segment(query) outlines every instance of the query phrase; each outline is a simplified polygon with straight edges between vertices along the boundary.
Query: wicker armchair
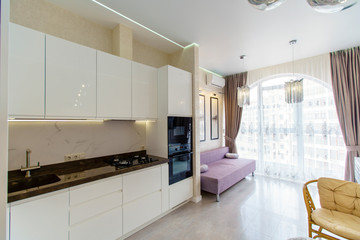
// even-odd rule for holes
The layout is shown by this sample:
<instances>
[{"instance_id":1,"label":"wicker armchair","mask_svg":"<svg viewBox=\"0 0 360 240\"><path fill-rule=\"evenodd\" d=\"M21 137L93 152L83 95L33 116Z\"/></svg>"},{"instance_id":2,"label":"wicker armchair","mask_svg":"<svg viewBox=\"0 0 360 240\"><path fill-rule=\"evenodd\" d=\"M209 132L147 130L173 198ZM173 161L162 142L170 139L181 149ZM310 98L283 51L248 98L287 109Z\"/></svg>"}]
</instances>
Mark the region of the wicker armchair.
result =
<instances>
[{"instance_id":1,"label":"wicker armchair","mask_svg":"<svg viewBox=\"0 0 360 240\"><path fill-rule=\"evenodd\" d=\"M309 237L314 239L319 237L331 240L338 240L338 238L333 237L323 232L324 229L340 237L353 240L360 240L360 184L329 178L318 178L320 179L310 181L304 184L303 189L303 194L308 216L308 223ZM308 189L308 185L317 182L321 208L316 208Z\"/></svg>"}]
</instances>

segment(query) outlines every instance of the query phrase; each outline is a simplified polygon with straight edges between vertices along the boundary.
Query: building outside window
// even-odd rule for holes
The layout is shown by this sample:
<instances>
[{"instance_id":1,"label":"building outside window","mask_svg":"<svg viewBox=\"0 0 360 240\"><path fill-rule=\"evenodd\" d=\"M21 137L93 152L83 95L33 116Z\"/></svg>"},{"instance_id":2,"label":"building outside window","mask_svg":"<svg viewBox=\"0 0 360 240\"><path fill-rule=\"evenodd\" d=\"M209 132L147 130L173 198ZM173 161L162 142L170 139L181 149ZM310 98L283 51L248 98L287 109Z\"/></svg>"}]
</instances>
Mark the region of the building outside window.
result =
<instances>
[{"instance_id":1,"label":"building outside window","mask_svg":"<svg viewBox=\"0 0 360 240\"><path fill-rule=\"evenodd\" d=\"M289 80L289 77L281 76L254 83L251 87L250 93L251 105L244 107L240 129L236 142L239 155L245 158L252 158L257 160L257 173L279 178L302 181L324 177L343 179L344 174L346 150L338 120L331 87L321 81L308 77L303 80L304 96L304 101L301 103L289 104L285 102L284 82Z\"/></svg>"}]
</instances>

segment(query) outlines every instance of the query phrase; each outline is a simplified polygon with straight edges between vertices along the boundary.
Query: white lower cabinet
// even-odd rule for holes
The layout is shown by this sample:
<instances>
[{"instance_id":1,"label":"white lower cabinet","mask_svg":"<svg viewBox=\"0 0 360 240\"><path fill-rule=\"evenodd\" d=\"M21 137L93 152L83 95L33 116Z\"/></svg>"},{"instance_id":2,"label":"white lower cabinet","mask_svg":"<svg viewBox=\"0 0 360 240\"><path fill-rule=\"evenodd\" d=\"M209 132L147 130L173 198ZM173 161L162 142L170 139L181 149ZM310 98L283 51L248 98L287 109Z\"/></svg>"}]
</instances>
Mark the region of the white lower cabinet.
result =
<instances>
[{"instance_id":1,"label":"white lower cabinet","mask_svg":"<svg viewBox=\"0 0 360 240\"><path fill-rule=\"evenodd\" d=\"M78 186L70 189L70 223L69 240L96 240L100 239L105 240L113 240L122 236L122 176L117 176L112 178L98 181L94 183L90 183Z\"/></svg>"},{"instance_id":2,"label":"white lower cabinet","mask_svg":"<svg viewBox=\"0 0 360 240\"><path fill-rule=\"evenodd\" d=\"M161 192L159 189L158 191L124 205L123 208L124 234L128 233L133 230L151 220L155 218L161 214Z\"/></svg>"},{"instance_id":3,"label":"white lower cabinet","mask_svg":"<svg viewBox=\"0 0 360 240\"><path fill-rule=\"evenodd\" d=\"M11 204L10 219L10 239L13 240L57 240L64 240L68 239L68 230L69 208L68 202L69 198L69 191L47 194L43 197L17 204L13 203Z\"/></svg>"},{"instance_id":4,"label":"white lower cabinet","mask_svg":"<svg viewBox=\"0 0 360 240\"><path fill-rule=\"evenodd\" d=\"M123 208L124 234L128 233L156 217L160 215L162 211L162 166L157 166L147 169L138 171L124 176L123 179L123 185L124 203Z\"/></svg>"},{"instance_id":5,"label":"white lower cabinet","mask_svg":"<svg viewBox=\"0 0 360 240\"><path fill-rule=\"evenodd\" d=\"M169 186L169 202L170 208L172 208L180 204L185 201L189 200L193 195L193 178L191 177L176 183Z\"/></svg>"},{"instance_id":6,"label":"white lower cabinet","mask_svg":"<svg viewBox=\"0 0 360 240\"><path fill-rule=\"evenodd\" d=\"M56 192L9 204L10 208L10 240L100 240L113 240L118 239L154 219L169 210L168 163L145 169L80 185ZM183 199L177 191L171 190L178 194L173 196L178 201ZM178 187L177 190L190 189Z\"/></svg>"},{"instance_id":7,"label":"white lower cabinet","mask_svg":"<svg viewBox=\"0 0 360 240\"><path fill-rule=\"evenodd\" d=\"M70 228L69 239L74 240L78 239L79 240L107 240L105 239L114 240L120 238L122 235L122 207L117 208L112 210L104 213L100 215L96 216L78 224L72 225Z\"/></svg>"}]
</instances>

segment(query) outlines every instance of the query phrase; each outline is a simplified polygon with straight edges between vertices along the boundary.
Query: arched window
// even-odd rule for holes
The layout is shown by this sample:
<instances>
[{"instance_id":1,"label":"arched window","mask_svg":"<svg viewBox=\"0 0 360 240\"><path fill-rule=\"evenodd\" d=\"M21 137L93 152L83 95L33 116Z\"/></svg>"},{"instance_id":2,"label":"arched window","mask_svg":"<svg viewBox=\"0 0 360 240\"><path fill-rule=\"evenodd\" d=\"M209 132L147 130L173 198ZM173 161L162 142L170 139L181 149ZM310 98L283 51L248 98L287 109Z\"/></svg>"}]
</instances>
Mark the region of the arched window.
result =
<instances>
[{"instance_id":1,"label":"arched window","mask_svg":"<svg viewBox=\"0 0 360 240\"><path fill-rule=\"evenodd\" d=\"M303 76L304 99L302 103L289 104L285 102L284 82L289 80L289 76L274 76L274 77L260 81L250 86L250 93L251 105L244 107L240 130L236 141L239 154L243 157L257 159L257 172L270 176L301 181L313 179L323 176L343 179L346 151L338 121L331 88L327 84L308 76Z\"/></svg>"}]
</instances>

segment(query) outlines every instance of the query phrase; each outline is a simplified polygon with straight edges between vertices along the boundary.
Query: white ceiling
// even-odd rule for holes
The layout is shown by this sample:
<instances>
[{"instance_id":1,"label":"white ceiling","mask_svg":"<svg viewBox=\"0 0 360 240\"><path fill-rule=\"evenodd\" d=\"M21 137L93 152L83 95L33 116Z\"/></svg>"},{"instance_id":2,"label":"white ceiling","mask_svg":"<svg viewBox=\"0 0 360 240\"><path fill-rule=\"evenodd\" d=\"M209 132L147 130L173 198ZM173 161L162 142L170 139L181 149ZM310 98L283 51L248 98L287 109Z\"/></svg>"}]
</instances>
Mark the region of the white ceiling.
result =
<instances>
[{"instance_id":1,"label":"white ceiling","mask_svg":"<svg viewBox=\"0 0 360 240\"><path fill-rule=\"evenodd\" d=\"M250 6L246 0L183 0L179 1L159 0L98 0L103 4L180 44L184 46L193 43L199 44L200 54L200 66L224 76L240 72L292 61L292 53L289 41L296 38L298 42L295 46L295 59L300 59L360 45L360 3L342 12L329 14L315 12L307 3L306 0L289 0L274 10L268 11L259 11ZM89 0L47 0L98 23L110 28L114 27L119 23L129 26L133 29L134 38L161 50L169 53L182 49L106 9ZM244 63L238 57L243 54L248 55Z\"/></svg>"}]
</instances>

